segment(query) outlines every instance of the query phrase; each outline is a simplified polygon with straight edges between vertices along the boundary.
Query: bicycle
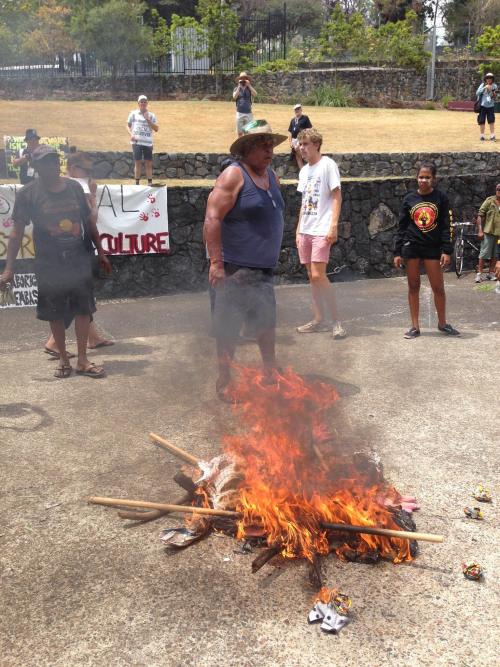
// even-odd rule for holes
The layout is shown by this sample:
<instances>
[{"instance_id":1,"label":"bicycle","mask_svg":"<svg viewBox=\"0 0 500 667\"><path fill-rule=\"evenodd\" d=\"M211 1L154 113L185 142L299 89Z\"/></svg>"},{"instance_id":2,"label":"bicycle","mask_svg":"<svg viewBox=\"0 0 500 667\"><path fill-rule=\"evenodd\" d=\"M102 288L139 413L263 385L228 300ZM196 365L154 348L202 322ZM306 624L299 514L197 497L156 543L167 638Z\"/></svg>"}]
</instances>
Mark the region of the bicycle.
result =
<instances>
[{"instance_id":1,"label":"bicycle","mask_svg":"<svg viewBox=\"0 0 500 667\"><path fill-rule=\"evenodd\" d=\"M454 253L454 261L455 271L458 279L462 275L464 267L464 259L466 255L468 260L473 257L477 258L480 248L477 244L476 224L472 222L457 222L453 224L455 236ZM471 239L471 236L476 242L475 244Z\"/></svg>"}]
</instances>

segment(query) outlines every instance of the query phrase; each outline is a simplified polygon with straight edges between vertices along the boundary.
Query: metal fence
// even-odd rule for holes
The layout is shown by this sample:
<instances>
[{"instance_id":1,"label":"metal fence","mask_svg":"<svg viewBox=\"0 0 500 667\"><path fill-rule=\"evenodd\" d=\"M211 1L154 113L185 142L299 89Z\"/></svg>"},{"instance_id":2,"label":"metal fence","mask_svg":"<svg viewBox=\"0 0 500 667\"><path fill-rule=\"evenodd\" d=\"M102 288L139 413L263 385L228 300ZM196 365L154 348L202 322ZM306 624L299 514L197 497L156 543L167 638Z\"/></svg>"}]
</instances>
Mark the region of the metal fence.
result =
<instances>
[{"instance_id":1,"label":"metal fence","mask_svg":"<svg viewBox=\"0 0 500 667\"><path fill-rule=\"evenodd\" d=\"M233 72L240 58L244 57L256 66L264 62L286 57L287 41L287 28L286 11L279 13L269 13L266 18L242 18L237 38L242 47L239 52L226 59L222 69L228 73ZM56 54L48 61L29 64L19 64L0 67L0 77L14 76L31 78L42 77L110 77L113 73L111 65L96 58L91 54L75 53L70 56ZM177 74L203 74L212 73L213 68L207 56L197 57L191 54L200 50L199 37L193 35L193 42L186 45L186 37L179 41L179 47L157 59L139 60L134 63L119 66L116 72L117 76L147 76Z\"/></svg>"}]
</instances>

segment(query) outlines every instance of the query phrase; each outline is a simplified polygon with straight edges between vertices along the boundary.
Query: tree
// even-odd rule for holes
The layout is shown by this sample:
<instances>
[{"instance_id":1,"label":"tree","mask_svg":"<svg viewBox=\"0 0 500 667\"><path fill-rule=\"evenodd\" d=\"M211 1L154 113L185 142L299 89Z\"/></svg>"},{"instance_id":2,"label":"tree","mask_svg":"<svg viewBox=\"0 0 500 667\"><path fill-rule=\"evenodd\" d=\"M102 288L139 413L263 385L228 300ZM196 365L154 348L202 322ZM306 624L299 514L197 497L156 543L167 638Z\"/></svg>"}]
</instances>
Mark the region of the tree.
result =
<instances>
[{"instance_id":1,"label":"tree","mask_svg":"<svg viewBox=\"0 0 500 667\"><path fill-rule=\"evenodd\" d=\"M427 13L429 13L429 7L425 0L375 0L375 4L377 8L380 19L380 23L394 22L404 20L406 13L411 10L415 12L416 15L422 17Z\"/></svg>"},{"instance_id":2,"label":"tree","mask_svg":"<svg viewBox=\"0 0 500 667\"><path fill-rule=\"evenodd\" d=\"M362 15L357 13L347 17L338 5L333 11L328 22L322 28L318 41L319 46L318 55L321 58L329 58L333 59L348 52L359 61L363 61L367 55L366 47L367 37L367 27L364 19Z\"/></svg>"},{"instance_id":3,"label":"tree","mask_svg":"<svg viewBox=\"0 0 500 667\"><path fill-rule=\"evenodd\" d=\"M431 54L424 49L425 36L415 30L419 19L414 11L408 11L404 20L386 23L377 28L370 27L367 32L368 40L367 48L370 59L376 62L387 62L397 66L424 70Z\"/></svg>"},{"instance_id":4,"label":"tree","mask_svg":"<svg viewBox=\"0 0 500 667\"><path fill-rule=\"evenodd\" d=\"M28 57L44 59L52 59L55 54L59 55L61 68L63 65L63 56L74 52L77 46L70 33L70 22L71 12L69 8L56 2L56 0L46 0L45 4L41 4L32 17L32 29L24 37L22 41L22 50Z\"/></svg>"},{"instance_id":5,"label":"tree","mask_svg":"<svg viewBox=\"0 0 500 667\"><path fill-rule=\"evenodd\" d=\"M222 87L222 76L225 63L234 57L240 46L237 38L240 22L237 14L232 6L232 0L198 0L197 9L201 25L204 28L207 40L207 51L216 79L216 93L220 94Z\"/></svg>"},{"instance_id":6,"label":"tree","mask_svg":"<svg viewBox=\"0 0 500 667\"><path fill-rule=\"evenodd\" d=\"M492 59L492 62L488 63L484 63L478 68L483 75L488 71L492 71L496 77L500 77L500 23L495 26L486 26L477 40L475 47L476 51Z\"/></svg>"},{"instance_id":7,"label":"tree","mask_svg":"<svg viewBox=\"0 0 500 667\"><path fill-rule=\"evenodd\" d=\"M443 8L443 19L446 30L446 37L449 42L457 46L462 46L466 44L469 38L473 39L479 35L484 27L488 25L496 25L500 16L500 0L448 0Z\"/></svg>"},{"instance_id":8,"label":"tree","mask_svg":"<svg viewBox=\"0 0 500 667\"><path fill-rule=\"evenodd\" d=\"M153 40L151 27L142 24L142 18L145 7L142 3L135 0L109 0L103 4L100 3L86 12L76 15L72 25L73 33L78 40L83 50L93 53L97 57L110 65L113 80L117 76L121 68L131 65L139 59L151 57L153 47Z\"/></svg>"}]
</instances>

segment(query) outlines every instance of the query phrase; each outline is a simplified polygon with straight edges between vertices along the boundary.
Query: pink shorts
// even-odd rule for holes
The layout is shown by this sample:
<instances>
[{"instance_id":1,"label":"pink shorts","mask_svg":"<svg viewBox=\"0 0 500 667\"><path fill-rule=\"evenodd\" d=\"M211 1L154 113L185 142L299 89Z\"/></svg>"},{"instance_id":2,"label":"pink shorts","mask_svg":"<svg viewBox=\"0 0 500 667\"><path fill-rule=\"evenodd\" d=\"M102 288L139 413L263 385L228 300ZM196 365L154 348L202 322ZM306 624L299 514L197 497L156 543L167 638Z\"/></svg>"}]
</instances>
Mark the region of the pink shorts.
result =
<instances>
[{"instance_id":1,"label":"pink shorts","mask_svg":"<svg viewBox=\"0 0 500 667\"><path fill-rule=\"evenodd\" d=\"M322 263L328 263L330 254L331 243L323 236L315 236L308 234L299 233L298 238L298 251L301 264L309 264L313 262Z\"/></svg>"}]
</instances>

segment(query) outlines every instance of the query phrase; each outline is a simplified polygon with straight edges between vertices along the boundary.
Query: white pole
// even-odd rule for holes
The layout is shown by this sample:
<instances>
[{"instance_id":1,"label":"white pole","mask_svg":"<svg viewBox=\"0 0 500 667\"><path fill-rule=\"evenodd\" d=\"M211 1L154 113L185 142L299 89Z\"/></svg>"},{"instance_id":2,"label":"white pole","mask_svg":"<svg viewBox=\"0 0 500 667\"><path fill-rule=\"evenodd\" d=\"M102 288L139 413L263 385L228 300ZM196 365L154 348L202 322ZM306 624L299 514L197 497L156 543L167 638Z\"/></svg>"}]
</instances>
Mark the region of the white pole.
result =
<instances>
[{"instance_id":1,"label":"white pole","mask_svg":"<svg viewBox=\"0 0 500 667\"><path fill-rule=\"evenodd\" d=\"M436 52L436 45L437 39L436 28L439 0L436 0L433 25L432 46L431 67L430 84L429 99L433 100L435 92L435 74Z\"/></svg>"}]
</instances>

